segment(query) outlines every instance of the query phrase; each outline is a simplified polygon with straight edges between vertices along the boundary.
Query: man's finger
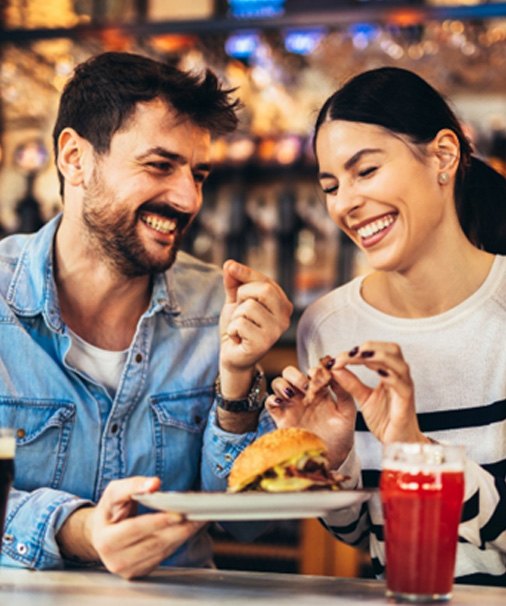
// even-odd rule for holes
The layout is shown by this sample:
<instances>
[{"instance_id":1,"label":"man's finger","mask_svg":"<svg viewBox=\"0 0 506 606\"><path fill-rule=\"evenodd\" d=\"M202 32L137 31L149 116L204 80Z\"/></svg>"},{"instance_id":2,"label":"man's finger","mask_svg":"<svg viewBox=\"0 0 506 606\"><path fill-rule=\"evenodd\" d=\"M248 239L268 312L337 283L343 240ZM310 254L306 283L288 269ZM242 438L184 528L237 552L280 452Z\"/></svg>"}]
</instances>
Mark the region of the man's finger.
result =
<instances>
[{"instance_id":1,"label":"man's finger","mask_svg":"<svg viewBox=\"0 0 506 606\"><path fill-rule=\"evenodd\" d=\"M237 299L237 290L241 285L256 281L271 281L267 276L245 265L234 260L226 260L223 266L224 278L224 284L226 295L226 303L235 303Z\"/></svg>"},{"instance_id":2,"label":"man's finger","mask_svg":"<svg viewBox=\"0 0 506 606\"><path fill-rule=\"evenodd\" d=\"M106 488L99 502L97 509L101 512L107 522L115 521L113 519L118 517L118 511L123 511L125 506L130 502L133 494L140 493L153 492L159 489L161 483L159 478L155 477L134 476L134 477L113 481Z\"/></svg>"},{"instance_id":3,"label":"man's finger","mask_svg":"<svg viewBox=\"0 0 506 606\"><path fill-rule=\"evenodd\" d=\"M130 578L147 574L156 567L182 544L198 531L206 523L200 522L186 522L160 530L152 534L142 536L138 541L130 544L110 555L109 567L113 568L116 573L126 578Z\"/></svg>"}]
</instances>

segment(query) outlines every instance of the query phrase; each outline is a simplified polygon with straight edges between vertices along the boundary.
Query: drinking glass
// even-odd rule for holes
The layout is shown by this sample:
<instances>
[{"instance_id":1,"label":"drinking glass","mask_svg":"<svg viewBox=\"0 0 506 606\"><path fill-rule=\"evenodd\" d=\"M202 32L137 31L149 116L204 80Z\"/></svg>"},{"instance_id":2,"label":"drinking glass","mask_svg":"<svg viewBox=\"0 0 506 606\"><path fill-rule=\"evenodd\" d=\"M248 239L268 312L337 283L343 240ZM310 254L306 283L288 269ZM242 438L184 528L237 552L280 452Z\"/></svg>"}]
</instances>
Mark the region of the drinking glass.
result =
<instances>
[{"instance_id":1,"label":"drinking glass","mask_svg":"<svg viewBox=\"0 0 506 606\"><path fill-rule=\"evenodd\" d=\"M399 601L420 602L448 601L451 597L458 537L458 526L460 521L464 494L464 451L463 447L437 444L393 443L384 446L380 488L385 526L387 596Z\"/></svg>"},{"instance_id":2,"label":"drinking glass","mask_svg":"<svg viewBox=\"0 0 506 606\"><path fill-rule=\"evenodd\" d=\"M14 476L15 435L13 429L0 427L0 551L3 533L3 529L8 496L10 487L12 483Z\"/></svg>"}]
</instances>

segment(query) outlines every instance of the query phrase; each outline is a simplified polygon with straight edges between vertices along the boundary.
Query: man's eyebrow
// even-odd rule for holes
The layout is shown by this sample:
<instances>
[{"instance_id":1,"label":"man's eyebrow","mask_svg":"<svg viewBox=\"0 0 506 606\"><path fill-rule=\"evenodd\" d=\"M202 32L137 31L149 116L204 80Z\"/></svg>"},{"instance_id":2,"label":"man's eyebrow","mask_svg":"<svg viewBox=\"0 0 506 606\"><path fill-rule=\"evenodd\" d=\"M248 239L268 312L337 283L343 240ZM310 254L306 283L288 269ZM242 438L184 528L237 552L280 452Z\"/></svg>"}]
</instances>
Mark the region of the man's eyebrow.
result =
<instances>
[{"instance_id":1,"label":"man's eyebrow","mask_svg":"<svg viewBox=\"0 0 506 606\"><path fill-rule=\"evenodd\" d=\"M154 155L162 157L181 165L187 164L188 162L187 158L184 156L175 152L170 151L165 148L157 146L149 149L144 152L135 158L139 161L143 161L150 156ZM199 163L193 168L201 171L210 172L211 170L211 163Z\"/></svg>"}]
</instances>

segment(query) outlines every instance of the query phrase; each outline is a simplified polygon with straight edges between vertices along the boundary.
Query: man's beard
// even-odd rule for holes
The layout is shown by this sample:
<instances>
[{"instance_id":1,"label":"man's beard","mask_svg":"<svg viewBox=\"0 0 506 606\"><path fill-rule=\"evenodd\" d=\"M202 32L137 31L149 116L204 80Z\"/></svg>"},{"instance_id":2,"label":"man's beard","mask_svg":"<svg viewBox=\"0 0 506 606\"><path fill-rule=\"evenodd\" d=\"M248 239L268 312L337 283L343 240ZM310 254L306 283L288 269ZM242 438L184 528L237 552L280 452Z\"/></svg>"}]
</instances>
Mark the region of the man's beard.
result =
<instances>
[{"instance_id":1,"label":"man's beard","mask_svg":"<svg viewBox=\"0 0 506 606\"><path fill-rule=\"evenodd\" d=\"M100 248L104 257L104 261L120 274L129 277L136 277L153 274L165 271L171 267L175 260L180 246L184 229L191 221L192 217L185 213L178 213L165 204L146 202L141 208L178 219L178 227L172 244L167 246L166 257L150 255L138 236L136 229L139 218L139 208L133 216L128 209L120 209L119 204L115 204L114 194L107 189L99 172L95 169L86 190L83 202L82 216L87 229L89 241L91 246Z\"/></svg>"}]
</instances>

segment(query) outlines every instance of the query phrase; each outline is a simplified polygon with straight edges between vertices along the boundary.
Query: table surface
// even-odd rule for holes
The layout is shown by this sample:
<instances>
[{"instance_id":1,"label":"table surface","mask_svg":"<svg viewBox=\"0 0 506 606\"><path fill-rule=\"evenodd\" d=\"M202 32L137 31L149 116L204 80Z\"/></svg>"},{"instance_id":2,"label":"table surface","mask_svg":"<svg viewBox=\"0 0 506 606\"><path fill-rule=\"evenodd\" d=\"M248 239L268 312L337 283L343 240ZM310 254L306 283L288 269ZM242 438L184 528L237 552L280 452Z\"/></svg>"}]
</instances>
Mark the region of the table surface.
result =
<instances>
[{"instance_id":1,"label":"table surface","mask_svg":"<svg viewBox=\"0 0 506 606\"><path fill-rule=\"evenodd\" d=\"M362 604L391 604L384 596L384 582L372 580L336 578L273 573L261 573L177 568L160 570L141 580L127 581L106 572L93 570L77 571L33 571L18 569L0 568L0 604L16 606L119 606L159 606L186 606L190 605L225 606L288 604L292 605L331 606ZM451 606L504 606L506 602L506 588L467 586L455 586Z\"/></svg>"}]
</instances>

